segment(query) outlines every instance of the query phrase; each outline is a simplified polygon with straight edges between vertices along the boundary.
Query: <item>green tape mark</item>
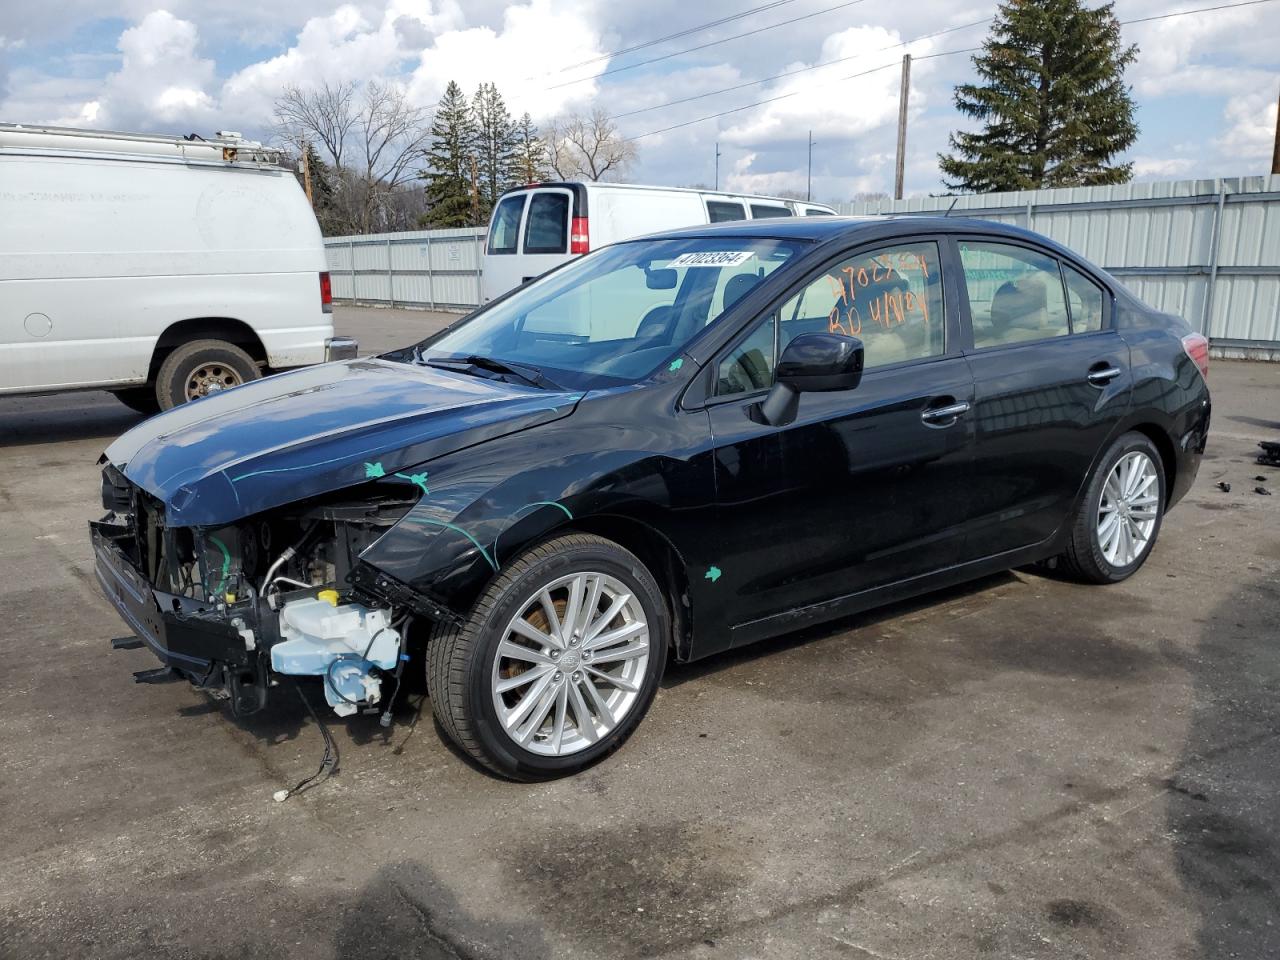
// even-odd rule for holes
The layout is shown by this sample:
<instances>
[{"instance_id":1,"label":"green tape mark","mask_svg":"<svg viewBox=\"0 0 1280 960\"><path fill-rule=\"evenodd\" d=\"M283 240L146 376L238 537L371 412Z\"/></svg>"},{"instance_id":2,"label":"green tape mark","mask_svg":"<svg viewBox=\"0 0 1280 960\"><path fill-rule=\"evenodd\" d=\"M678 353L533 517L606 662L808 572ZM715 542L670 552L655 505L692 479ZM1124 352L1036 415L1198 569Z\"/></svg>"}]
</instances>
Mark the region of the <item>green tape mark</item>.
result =
<instances>
[{"instance_id":1,"label":"green tape mark","mask_svg":"<svg viewBox=\"0 0 1280 960\"><path fill-rule=\"evenodd\" d=\"M231 561L231 556L229 551L225 544L217 537L209 536L209 541L218 547L221 551L223 555L223 563L221 573L221 579L217 588L212 592L215 594L221 594L229 576Z\"/></svg>"},{"instance_id":2,"label":"green tape mark","mask_svg":"<svg viewBox=\"0 0 1280 960\"><path fill-rule=\"evenodd\" d=\"M672 372L678 371L684 364L683 358L677 358L671 362L668 369Z\"/></svg>"},{"instance_id":3,"label":"green tape mark","mask_svg":"<svg viewBox=\"0 0 1280 960\"><path fill-rule=\"evenodd\" d=\"M434 525L455 531L468 539L479 551L496 573L499 569L497 564L482 544L473 536L465 530L455 524L424 517L418 517L411 514L405 517L403 522L414 522Z\"/></svg>"},{"instance_id":4,"label":"green tape mark","mask_svg":"<svg viewBox=\"0 0 1280 960\"><path fill-rule=\"evenodd\" d=\"M573 514L567 507L556 501L534 501L526 504L514 511L508 527L513 524L528 507L543 505L558 508L563 512L569 520L573 520ZM498 554L498 542L502 533L506 528L500 530L495 537L493 545L493 555L496 561Z\"/></svg>"},{"instance_id":5,"label":"green tape mark","mask_svg":"<svg viewBox=\"0 0 1280 960\"><path fill-rule=\"evenodd\" d=\"M381 478L385 476L385 470L380 462L371 463L365 462L365 475L366 479L373 478Z\"/></svg>"},{"instance_id":6,"label":"green tape mark","mask_svg":"<svg viewBox=\"0 0 1280 960\"><path fill-rule=\"evenodd\" d=\"M704 578L710 580L714 583L721 577L722 573L719 567L712 565L707 571Z\"/></svg>"},{"instance_id":7,"label":"green tape mark","mask_svg":"<svg viewBox=\"0 0 1280 960\"><path fill-rule=\"evenodd\" d=\"M426 484L426 480L428 476L428 472L424 472L417 474L408 475L398 472L392 476L406 480L420 487L424 496L429 494L430 492Z\"/></svg>"}]
</instances>

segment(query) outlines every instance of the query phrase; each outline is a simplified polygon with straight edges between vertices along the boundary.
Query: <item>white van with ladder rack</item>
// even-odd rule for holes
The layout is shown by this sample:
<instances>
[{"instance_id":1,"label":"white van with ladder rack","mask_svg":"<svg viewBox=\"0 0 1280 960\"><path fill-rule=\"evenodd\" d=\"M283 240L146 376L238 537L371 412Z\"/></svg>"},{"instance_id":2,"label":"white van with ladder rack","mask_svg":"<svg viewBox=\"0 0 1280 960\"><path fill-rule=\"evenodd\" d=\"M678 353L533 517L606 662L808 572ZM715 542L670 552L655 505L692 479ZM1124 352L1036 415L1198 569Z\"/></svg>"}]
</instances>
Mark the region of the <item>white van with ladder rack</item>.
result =
<instances>
[{"instance_id":1,"label":"white van with ladder rack","mask_svg":"<svg viewBox=\"0 0 1280 960\"><path fill-rule=\"evenodd\" d=\"M276 371L356 355L356 341L334 337L329 277L318 223L294 174L281 165L282 153L225 131L211 140L0 123L0 395L105 388L139 411L165 409Z\"/></svg>"},{"instance_id":2,"label":"white van with ladder rack","mask_svg":"<svg viewBox=\"0 0 1280 960\"><path fill-rule=\"evenodd\" d=\"M736 220L783 217L836 215L833 207L809 201L683 188L595 182L550 182L514 187L505 192L493 209L483 259L482 284L485 303L567 261L607 244L679 227Z\"/></svg>"}]
</instances>

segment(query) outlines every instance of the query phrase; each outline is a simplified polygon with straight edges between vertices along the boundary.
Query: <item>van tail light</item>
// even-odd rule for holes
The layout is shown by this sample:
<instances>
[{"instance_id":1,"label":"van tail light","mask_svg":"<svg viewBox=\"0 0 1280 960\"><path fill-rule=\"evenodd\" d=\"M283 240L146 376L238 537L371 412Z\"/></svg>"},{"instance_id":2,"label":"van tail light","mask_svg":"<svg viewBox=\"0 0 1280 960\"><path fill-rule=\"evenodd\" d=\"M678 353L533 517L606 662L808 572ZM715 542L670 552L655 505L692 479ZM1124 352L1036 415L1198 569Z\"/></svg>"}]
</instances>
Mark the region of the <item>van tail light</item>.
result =
<instances>
[{"instance_id":1,"label":"van tail light","mask_svg":"<svg viewBox=\"0 0 1280 960\"><path fill-rule=\"evenodd\" d=\"M1192 333L1183 337L1181 342L1184 350L1196 365L1207 382L1209 359L1209 340L1200 333Z\"/></svg>"},{"instance_id":2,"label":"van tail light","mask_svg":"<svg viewBox=\"0 0 1280 960\"><path fill-rule=\"evenodd\" d=\"M330 272L319 272L320 295L321 297L322 311L327 314L333 313L332 298L332 292Z\"/></svg>"},{"instance_id":3,"label":"van tail light","mask_svg":"<svg viewBox=\"0 0 1280 960\"><path fill-rule=\"evenodd\" d=\"M584 217L573 217L571 223L570 254L584 254L589 252L590 248L588 218Z\"/></svg>"}]
</instances>

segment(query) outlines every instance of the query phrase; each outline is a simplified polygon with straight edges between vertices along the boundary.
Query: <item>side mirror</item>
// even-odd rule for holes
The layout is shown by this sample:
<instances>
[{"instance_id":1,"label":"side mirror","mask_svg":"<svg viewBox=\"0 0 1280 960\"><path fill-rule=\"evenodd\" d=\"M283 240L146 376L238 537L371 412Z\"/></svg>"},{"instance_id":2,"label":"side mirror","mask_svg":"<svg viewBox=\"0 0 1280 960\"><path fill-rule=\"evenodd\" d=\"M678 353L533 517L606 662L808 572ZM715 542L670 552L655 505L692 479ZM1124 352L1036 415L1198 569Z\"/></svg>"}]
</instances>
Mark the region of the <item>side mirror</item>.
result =
<instances>
[{"instance_id":1,"label":"side mirror","mask_svg":"<svg viewBox=\"0 0 1280 960\"><path fill-rule=\"evenodd\" d=\"M760 417L766 423L777 426L791 422L797 413L800 393L850 390L859 386L864 366L864 346L858 338L834 333L809 333L797 336L785 348L777 365L774 386L760 406Z\"/></svg>"},{"instance_id":2,"label":"side mirror","mask_svg":"<svg viewBox=\"0 0 1280 960\"><path fill-rule=\"evenodd\" d=\"M676 270L669 268L646 270L646 285L649 290L665 290L674 289L677 285L678 276Z\"/></svg>"}]
</instances>

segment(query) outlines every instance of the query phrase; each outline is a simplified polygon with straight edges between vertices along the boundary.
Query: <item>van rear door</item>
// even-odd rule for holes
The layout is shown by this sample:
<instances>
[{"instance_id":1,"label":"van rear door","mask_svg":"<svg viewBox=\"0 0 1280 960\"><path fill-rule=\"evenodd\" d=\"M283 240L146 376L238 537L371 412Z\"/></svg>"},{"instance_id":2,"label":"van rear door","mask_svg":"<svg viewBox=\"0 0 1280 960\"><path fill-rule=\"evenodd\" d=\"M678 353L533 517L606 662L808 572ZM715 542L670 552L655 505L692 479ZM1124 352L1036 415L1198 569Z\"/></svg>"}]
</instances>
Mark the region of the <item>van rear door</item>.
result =
<instances>
[{"instance_id":1,"label":"van rear door","mask_svg":"<svg viewBox=\"0 0 1280 960\"><path fill-rule=\"evenodd\" d=\"M507 194L500 199L491 216L482 269L482 288L485 302L492 300L520 284L521 269L519 251L520 234L529 192L520 191Z\"/></svg>"}]
</instances>

